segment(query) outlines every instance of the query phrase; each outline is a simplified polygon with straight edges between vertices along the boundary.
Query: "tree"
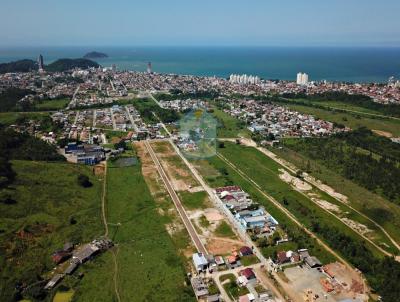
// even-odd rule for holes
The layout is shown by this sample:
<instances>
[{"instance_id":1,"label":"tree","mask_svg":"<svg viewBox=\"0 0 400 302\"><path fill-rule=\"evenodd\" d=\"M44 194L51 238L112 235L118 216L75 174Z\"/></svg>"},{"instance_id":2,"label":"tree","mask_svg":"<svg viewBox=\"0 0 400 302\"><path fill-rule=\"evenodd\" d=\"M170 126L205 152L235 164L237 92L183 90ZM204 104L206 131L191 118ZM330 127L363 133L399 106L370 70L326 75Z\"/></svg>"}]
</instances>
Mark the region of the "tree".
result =
<instances>
[{"instance_id":1,"label":"tree","mask_svg":"<svg viewBox=\"0 0 400 302\"><path fill-rule=\"evenodd\" d=\"M224 142L219 142L219 146L218 144L219 148L225 148L225 146Z\"/></svg>"},{"instance_id":2,"label":"tree","mask_svg":"<svg viewBox=\"0 0 400 302\"><path fill-rule=\"evenodd\" d=\"M81 174L79 174L77 180L79 185L85 188L88 188L92 186L93 185L90 181L88 176Z\"/></svg>"}]
</instances>

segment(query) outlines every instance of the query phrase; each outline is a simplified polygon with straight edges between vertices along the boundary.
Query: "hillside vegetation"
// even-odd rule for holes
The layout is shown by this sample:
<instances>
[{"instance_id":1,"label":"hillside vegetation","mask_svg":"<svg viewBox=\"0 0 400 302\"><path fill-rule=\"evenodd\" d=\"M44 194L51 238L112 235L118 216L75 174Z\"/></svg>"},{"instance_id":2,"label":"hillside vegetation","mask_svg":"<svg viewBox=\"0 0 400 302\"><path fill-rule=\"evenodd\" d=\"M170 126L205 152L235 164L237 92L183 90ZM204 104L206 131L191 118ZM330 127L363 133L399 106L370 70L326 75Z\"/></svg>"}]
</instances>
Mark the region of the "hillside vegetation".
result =
<instances>
[{"instance_id":1,"label":"hillside vegetation","mask_svg":"<svg viewBox=\"0 0 400 302\"><path fill-rule=\"evenodd\" d=\"M19 72L27 72L38 69L37 63L35 61L27 59L23 59L25 60L20 60L7 63L4 63L0 64L0 74L4 73Z\"/></svg>"},{"instance_id":2,"label":"hillside vegetation","mask_svg":"<svg viewBox=\"0 0 400 302\"><path fill-rule=\"evenodd\" d=\"M88 59L82 58L74 59L70 59L64 58L66 59L60 59L46 66L45 69L46 71L55 72L61 72L69 70L76 68L86 69L91 67L98 68L100 65L97 63Z\"/></svg>"}]
</instances>

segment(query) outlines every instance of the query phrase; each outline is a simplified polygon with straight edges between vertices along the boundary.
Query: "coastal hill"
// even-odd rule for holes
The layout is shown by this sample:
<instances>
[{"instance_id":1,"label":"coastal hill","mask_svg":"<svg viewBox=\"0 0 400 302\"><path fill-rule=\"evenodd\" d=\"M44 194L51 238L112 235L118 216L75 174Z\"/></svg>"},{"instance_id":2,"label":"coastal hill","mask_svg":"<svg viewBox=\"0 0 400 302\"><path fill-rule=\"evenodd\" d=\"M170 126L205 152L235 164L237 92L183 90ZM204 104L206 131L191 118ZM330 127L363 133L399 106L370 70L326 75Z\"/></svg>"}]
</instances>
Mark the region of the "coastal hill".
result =
<instances>
[{"instance_id":1,"label":"coastal hill","mask_svg":"<svg viewBox=\"0 0 400 302\"><path fill-rule=\"evenodd\" d=\"M93 61L83 58L79 58L77 59L60 59L46 66L45 69L46 71L55 72L61 72L69 70L76 68L86 69L92 67L97 68L101 65Z\"/></svg>"},{"instance_id":2,"label":"coastal hill","mask_svg":"<svg viewBox=\"0 0 400 302\"><path fill-rule=\"evenodd\" d=\"M34 60L25 59L23 60L15 61L7 63L0 64L0 74L12 72L28 72L32 70L37 70L38 68L37 64Z\"/></svg>"},{"instance_id":3,"label":"coastal hill","mask_svg":"<svg viewBox=\"0 0 400 302\"><path fill-rule=\"evenodd\" d=\"M107 58L108 56L107 54L99 52L93 51L91 52L90 52L84 55L83 58L90 59Z\"/></svg>"},{"instance_id":4,"label":"coastal hill","mask_svg":"<svg viewBox=\"0 0 400 302\"><path fill-rule=\"evenodd\" d=\"M61 72L76 68L86 69L93 67L98 68L100 65L97 63L88 59L79 58L77 59L60 59L44 67L45 70L51 72ZM0 74L14 72L28 72L34 70L38 70L37 62L27 59L16 61L13 62L5 63L0 64Z\"/></svg>"}]
</instances>

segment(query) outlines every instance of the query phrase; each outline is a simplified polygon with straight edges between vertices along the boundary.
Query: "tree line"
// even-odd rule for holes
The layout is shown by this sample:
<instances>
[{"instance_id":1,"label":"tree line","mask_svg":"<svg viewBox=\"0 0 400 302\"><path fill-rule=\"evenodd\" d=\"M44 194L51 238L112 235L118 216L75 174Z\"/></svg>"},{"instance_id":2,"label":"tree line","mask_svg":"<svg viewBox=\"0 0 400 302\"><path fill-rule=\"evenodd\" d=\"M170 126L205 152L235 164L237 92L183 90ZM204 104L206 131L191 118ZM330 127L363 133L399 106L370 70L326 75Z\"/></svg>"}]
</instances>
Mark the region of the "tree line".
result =
<instances>
[{"instance_id":1,"label":"tree line","mask_svg":"<svg viewBox=\"0 0 400 302\"><path fill-rule=\"evenodd\" d=\"M395 203L400 205L400 146L390 141L389 139L377 137L368 130L363 128L349 133L339 134L326 138L306 138L290 141L284 145L312 159L320 161L324 165L348 179L353 181L367 189L376 193L386 198Z\"/></svg>"},{"instance_id":2,"label":"tree line","mask_svg":"<svg viewBox=\"0 0 400 302\"><path fill-rule=\"evenodd\" d=\"M49 144L35 137L9 129L7 129L0 125L0 188L4 188L13 182L17 174L13 170L10 161L15 159L22 160L53 161L65 161L64 157L57 153L56 147Z\"/></svg>"}]
</instances>

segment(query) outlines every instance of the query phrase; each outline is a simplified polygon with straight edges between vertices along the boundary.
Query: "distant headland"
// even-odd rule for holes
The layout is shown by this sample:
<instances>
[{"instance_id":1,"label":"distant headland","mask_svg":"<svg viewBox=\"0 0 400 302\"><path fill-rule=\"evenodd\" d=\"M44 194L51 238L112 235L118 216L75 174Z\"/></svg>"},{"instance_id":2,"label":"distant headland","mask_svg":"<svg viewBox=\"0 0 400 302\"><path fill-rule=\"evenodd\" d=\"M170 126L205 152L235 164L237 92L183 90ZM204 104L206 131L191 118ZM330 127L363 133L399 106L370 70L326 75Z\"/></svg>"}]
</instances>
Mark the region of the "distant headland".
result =
<instances>
[{"instance_id":1,"label":"distant headland","mask_svg":"<svg viewBox=\"0 0 400 302\"><path fill-rule=\"evenodd\" d=\"M107 54L99 52L93 51L91 52L90 52L84 55L83 58L90 59L107 58L108 56Z\"/></svg>"},{"instance_id":2,"label":"distant headland","mask_svg":"<svg viewBox=\"0 0 400 302\"><path fill-rule=\"evenodd\" d=\"M27 72L40 70L40 66L42 66L43 71L56 72L62 72L76 68L84 69L93 68L97 68L101 66L97 63L85 58L79 58L75 59L59 59L47 65L27 59L5 63L0 64L0 74L11 72Z\"/></svg>"}]
</instances>

